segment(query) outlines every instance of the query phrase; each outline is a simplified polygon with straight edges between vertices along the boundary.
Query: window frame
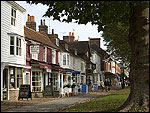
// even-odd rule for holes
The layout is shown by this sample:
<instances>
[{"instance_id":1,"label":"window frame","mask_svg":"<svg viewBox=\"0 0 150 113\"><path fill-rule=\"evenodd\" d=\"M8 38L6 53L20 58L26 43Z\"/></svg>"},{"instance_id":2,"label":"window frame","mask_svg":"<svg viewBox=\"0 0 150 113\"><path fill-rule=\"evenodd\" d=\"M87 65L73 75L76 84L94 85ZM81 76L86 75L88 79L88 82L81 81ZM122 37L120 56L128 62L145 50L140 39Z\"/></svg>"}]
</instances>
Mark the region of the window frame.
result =
<instances>
[{"instance_id":1,"label":"window frame","mask_svg":"<svg viewBox=\"0 0 150 113\"><path fill-rule=\"evenodd\" d=\"M11 25L16 26L16 9L12 8L11 9Z\"/></svg>"},{"instance_id":2,"label":"window frame","mask_svg":"<svg viewBox=\"0 0 150 113\"><path fill-rule=\"evenodd\" d=\"M9 40L10 38L10 44L9 42L10 46L10 52L9 50L10 54L10 55L15 55L15 36L11 36L10 36ZM11 41L12 37L13 37L13 44L12 46ZM11 47L13 47L13 54L11 52Z\"/></svg>"},{"instance_id":3,"label":"window frame","mask_svg":"<svg viewBox=\"0 0 150 113\"><path fill-rule=\"evenodd\" d=\"M21 56L22 49L21 44L21 38L16 37L16 54L17 56ZM17 46L17 42L18 40L18 44ZM18 54L17 52L18 50ZM19 44L19 42L20 42L20 43ZM17 48L18 48L18 49L17 50ZM20 51L19 52L19 50L20 50Z\"/></svg>"},{"instance_id":4,"label":"window frame","mask_svg":"<svg viewBox=\"0 0 150 113\"><path fill-rule=\"evenodd\" d=\"M32 92L41 92L42 90L42 79L41 72L39 71L33 71L32 70ZM34 90L34 88L40 88L40 90ZM33 81L33 77L36 79L38 78L38 80L34 80ZM35 76L34 74L33 76L33 72L35 73ZM34 82L36 84L33 85ZM38 85L36 83L40 83ZM36 75L37 74L38 72L38 75ZM37 78L35 77L38 76Z\"/></svg>"}]
</instances>

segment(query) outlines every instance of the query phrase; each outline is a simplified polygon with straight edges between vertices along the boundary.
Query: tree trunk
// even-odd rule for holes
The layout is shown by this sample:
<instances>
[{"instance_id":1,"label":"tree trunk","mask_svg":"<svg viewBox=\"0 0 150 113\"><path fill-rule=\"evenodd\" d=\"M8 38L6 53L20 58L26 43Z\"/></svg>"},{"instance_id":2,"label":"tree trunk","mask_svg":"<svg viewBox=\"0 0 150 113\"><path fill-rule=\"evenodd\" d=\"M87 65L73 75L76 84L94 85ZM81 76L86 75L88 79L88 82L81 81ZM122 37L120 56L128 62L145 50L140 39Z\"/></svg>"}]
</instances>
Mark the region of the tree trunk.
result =
<instances>
[{"instance_id":1,"label":"tree trunk","mask_svg":"<svg viewBox=\"0 0 150 113\"><path fill-rule=\"evenodd\" d=\"M130 3L131 15L130 22L129 39L129 43L131 47L131 56L130 75L130 80L131 84L130 93L128 98L125 102L120 108L121 110L119 111L126 111L142 109L148 108L147 109L149 112L149 2L147 1L145 2L141 2L141 4L136 5L132 3Z\"/></svg>"}]
</instances>

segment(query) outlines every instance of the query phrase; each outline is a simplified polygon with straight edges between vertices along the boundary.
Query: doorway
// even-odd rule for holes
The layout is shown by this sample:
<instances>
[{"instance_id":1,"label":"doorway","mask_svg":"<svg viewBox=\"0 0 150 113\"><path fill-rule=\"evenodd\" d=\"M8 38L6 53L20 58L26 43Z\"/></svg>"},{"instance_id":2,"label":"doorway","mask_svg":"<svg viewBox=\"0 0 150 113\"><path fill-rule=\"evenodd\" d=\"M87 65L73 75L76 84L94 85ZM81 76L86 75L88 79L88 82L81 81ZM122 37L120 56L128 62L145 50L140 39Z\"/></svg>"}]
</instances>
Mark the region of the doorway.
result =
<instances>
[{"instance_id":1,"label":"doorway","mask_svg":"<svg viewBox=\"0 0 150 113\"><path fill-rule=\"evenodd\" d=\"M3 71L3 100L8 100L8 69L6 67Z\"/></svg>"}]
</instances>

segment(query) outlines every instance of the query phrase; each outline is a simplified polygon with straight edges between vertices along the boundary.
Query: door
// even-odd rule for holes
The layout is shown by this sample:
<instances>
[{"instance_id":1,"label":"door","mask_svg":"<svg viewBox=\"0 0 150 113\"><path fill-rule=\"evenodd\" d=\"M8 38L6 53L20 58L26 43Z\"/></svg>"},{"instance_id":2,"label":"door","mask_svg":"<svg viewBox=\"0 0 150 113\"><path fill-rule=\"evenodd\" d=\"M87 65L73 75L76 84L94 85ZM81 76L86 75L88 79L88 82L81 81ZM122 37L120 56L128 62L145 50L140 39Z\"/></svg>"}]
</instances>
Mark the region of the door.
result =
<instances>
[{"instance_id":1,"label":"door","mask_svg":"<svg viewBox=\"0 0 150 113\"><path fill-rule=\"evenodd\" d=\"M43 73L43 90L45 90L46 83L45 79L46 81L46 75L47 74Z\"/></svg>"},{"instance_id":2,"label":"door","mask_svg":"<svg viewBox=\"0 0 150 113\"><path fill-rule=\"evenodd\" d=\"M4 69L3 72L3 100L7 100L8 98L8 69Z\"/></svg>"}]
</instances>

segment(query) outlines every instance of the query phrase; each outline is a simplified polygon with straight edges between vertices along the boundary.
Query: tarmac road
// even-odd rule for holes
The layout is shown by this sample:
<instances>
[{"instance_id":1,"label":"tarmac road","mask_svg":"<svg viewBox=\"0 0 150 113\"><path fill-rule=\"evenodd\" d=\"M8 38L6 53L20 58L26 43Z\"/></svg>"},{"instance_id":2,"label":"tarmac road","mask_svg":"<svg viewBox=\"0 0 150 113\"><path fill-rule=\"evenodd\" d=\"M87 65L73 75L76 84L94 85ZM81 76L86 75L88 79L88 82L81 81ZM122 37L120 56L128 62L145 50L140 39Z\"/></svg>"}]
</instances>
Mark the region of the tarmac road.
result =
<instances>
[{"instance_id":1,"label":"tarmac road","mask_svg":"<svg viewBox=\"0 0 150 113\"><path fill-rule=\"evenodd\" d=\"M34 104L29 106L25 106L20 108L16 108L5 111L6 112L57 112L62 109L70 107L76 104L85 102L90 100L101 96L110 94L116 90L117 89L121 89L120 85L119 87L113 87L112 86L111 91L105 92L106 91L102 92L90 92L86 94L82 95L75 96L62 98L54 100L51 101L38 104Z\"/></svg>"}]
</instances>

